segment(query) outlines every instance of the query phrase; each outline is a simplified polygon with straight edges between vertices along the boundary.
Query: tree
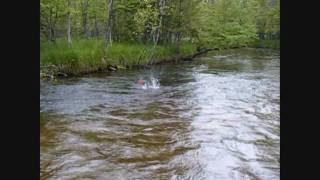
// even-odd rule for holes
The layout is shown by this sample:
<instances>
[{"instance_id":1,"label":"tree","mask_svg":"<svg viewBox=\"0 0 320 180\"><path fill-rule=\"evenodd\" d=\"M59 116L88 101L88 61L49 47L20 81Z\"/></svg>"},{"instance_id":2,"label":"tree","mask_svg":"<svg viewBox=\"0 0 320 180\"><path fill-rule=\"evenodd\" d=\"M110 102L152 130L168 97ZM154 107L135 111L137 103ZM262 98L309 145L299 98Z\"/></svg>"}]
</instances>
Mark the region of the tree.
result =
<instances>
[{"instance_id":1,"label":"tree","mask_svg":"<svg viewBox=\"0 0 320 180\"><path fill-rule=\"evenodd\" d=\"M67 14L66 16L67 20L66 18L67 26L67 38L68 46L71 46L72 41L71 40L71 21L70 23L71 19L70 21L71 17L71 11L70 13L71 5L71 0L68 0L67 3Z\"/></svg>"},{"instance_id":2,"label":"tree","mask_svg":"<svg viewBox=\"0 0 320 180\"><path fill-rule=\"evenodd\" d=\"M40 30L41 34L45 37L47 41L54 42L56 38L56 26L59 19L60 18L62 17L64 9L63 8L63 1L55 0L41 0L40 3Z\"/></svg>"},{"instance_id":3,"label":"tree","mask_svg":"<svg viewBox=\"0 0 320 180\"><path fill-rule=\"evenodd\" d=\"M219 47L242 46L249 44L258 37L261 39L267 38L272 39L279 36L280 28L280 14L279 12L280 0L177 0L173 1L163 0L119 0L115 1L111 0L40 0L40 12L41 16L40 23L41 40L46 40L52 42L57 38L67 37L67 43L71 45L71 38L89 38L94 37L104 39L106 47L113 42L132 42L157 45L167 43L176 45L178 53L181 42L189 42L196 43L200 46L215 46ZM106 32L103 36L101 32Z\"/></svg>"},{"instance_id":4,"label":"tree","mask_svg":"<svg viewBox=\"0 0 320 180\"><path fill-rule=\"evenodd\" d=\"M89 37L88 24L88 12L89 4L89 0L81 0L81 8L82 24L82 32L84 36L84 37L88 38Z\"/></svg>"},{"instance_id":5,"label":"tree","mask_svg":"<svg viewBox=\"0 0 320 180\"><path fill-rule=\"evenodd\" d=\"M221 47L240 46L247 45L256 38L256 27L254 22L251 17L254 16L248 12L248 6L244 6L241 1L237 0L221 0L211 4L203 3L201 8L205 9L201 16L202 26L201 33L201 42L208 45L213 46Z\"/></svg>"},{"instance_id":6,"label":"tree","mask_svg":"<svg viewBox=\"0 0 320 180\"><path fill-rule=\"evenodd\" d=\"M162 21L164 14L164 12L165 0L159 0L159 6L158 4L160 13L159 16L159 24L157 28L156 29L156 33L154 41L154 44L157 45L159 40L160 32L162 25Z\"/></svg>"},{"instance_id":7,"label":"tree","mask_svg":"<svg viewBox=\"0 0 320 180\"><path fill-rule=\"evenodd\" d=\"M105 42L105 47L107 47L109 43L110 45L112 42L112 25L113 21L112 23L113 11L112 12L113 8L113 0L108 0L108 18L106 31Z\"/></svg>"}]
</instances>

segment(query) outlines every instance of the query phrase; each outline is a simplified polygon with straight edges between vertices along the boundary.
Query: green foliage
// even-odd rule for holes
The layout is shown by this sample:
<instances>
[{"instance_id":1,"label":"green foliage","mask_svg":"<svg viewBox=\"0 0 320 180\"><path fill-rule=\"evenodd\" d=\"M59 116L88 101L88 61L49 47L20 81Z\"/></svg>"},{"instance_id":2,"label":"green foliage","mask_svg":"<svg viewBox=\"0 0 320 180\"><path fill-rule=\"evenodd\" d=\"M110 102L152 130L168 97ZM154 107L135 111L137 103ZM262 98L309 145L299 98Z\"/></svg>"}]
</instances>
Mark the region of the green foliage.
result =
<instances>
[{"instance_id":1,"label":"green foliage","mask_svg":"<svg viewBox=\"0 0 320 180\"><path fill-rule=\"evenodd\" d=\"M71 74L77 74L85 72L95 71L104 67L105 68L109 64L125 67L135 65L145 65L151 62L156 62L159 60L169 59L175 56L176 54L175 48L173 44L168 44L154 47L152 44L148 45L133 43L115 43L107 48L104 53L102 40L74 40L71 47L68 47L67 43L63 39L59 39L54 43L46 43L48 42L41 43L40 50L40 62L41 66L53 65L57 67L59 72ZM182 56L191 55L196 49L195 45L190 43L182 43L181 50Z\"/></svg>"},{"instance_id":2,"label":"green foliage","mask_svg":"<svg viewBox=\"0 0 320 180\"><path fill-rule=\"evenodd\" d=\"M260 48L268 48L276 50L280 50L280 41L278 40L257 40L255 41L251 44L250 45L251 47Z\"/></svg>"},{"instance_id":3,"label":"green foliage","mask_svg":"<svg viewBox=\"0 0 320 180\"><path fill-rule=\"evenodd\" d=\"M173 44L165 44L157 46L154 48L152 44L147 45L134 43L116 43L108 47L106 53L106 57L109 63L124 66L128 66L140 64L144 65L153 62L153 63L159 61L173 58L176 54L175 48ZM188 43L183 43L181 46L181 52L183 56L191 55L196 49L195 45Z\"/></svg>"},{"instance_id":4,"label":"green foliage","mask_svg":"<svg viewBox=\"0 0 320 180\"><path fill-rule=\"evenodd\" d=\"M93 71L99 69L100 67L104 67L107 65L101 59L104 53L103 50L103 41L99 40L77 40L73 41L72 45L70 48L64 40L60 39L55 43L41 43L40 48L40 62L41 66L55 65L58 69L59 67L59 71L72 74L77 74L81 72Z\"/></svg>"},{"instance_id":5,"label":"green foliage","mask_svg":"<svg viewBox=\"0 0 320 180\"><path fill-rule=\"evenodd\" d=\"M195 0L179 0L175 1L163 0L166 3L160 7L161 0L115 0L113 6L112 36L113 41L118 42L144 43L145 44L152 43L156 35L157 28L160 28L160 32L159 43L168 44L174 44L184 40L188 40L202 45L220 47L245 46L253 42L258 37L263 38L268 37L273 39L280 30L280 0L217 0L213 1ZM88 26L88 34L82 37L100 39L104 39L108 15L107 0L71 0L71 7L67 7L67 0L40 0L42 39L47 39L53 41L57 38L65 37L66 25L66 12L71 11L72 31L72 39L77 38L84 28L83 26ZM161 16L160 11L162 7L165 13ZM160 26L160 15L162 22Z\"/></svg>"},{"instance_id":6,"label":"green foliage","mask_svg":"<svg viewBox=\"0 0 320 180\"><path fill-rule=\"evenodd\" d=\"M136 30L135 35L141 36L146 30L152 32L153 34L155 30L155 26L157 26L158 22L157 23L157 18L159 14L159 12L154 5L154 0L144 0L141 4L142 9L141 7L138 12L137 10L135 13L133 19L136 26Z\"/></svg>"},{"instance_id":7,"label":"green foliage","mask_svg":"<svg viewBox=\"0 0 320 180\"><path fill-rule=\"evenodd\" d=\"M145 45L141 44L118 43L116 43L106 49L106 54L107 60L112 64L119 64L123 66L134 64L146 63L147 59L146 60L148 49Z\"/></svg>"},{"instance_id":8,"label":"green foliage","mask_svg":"<svg viewBox=\"0 0 320 180\"><path fill-rule=\"evenodd\" d=\"M259 33L261 37L259 38L264 38L265 34L274 34L279 32L280 30L280 0L273 0L269 1L265 0L250 0L249 2L249 6L251 14L254 18L255 23L257 28L257 32Z\"/></svg>"},{"instance_id":9,"label":"green foliage","mask_svg":"<svg viewBox=\"0 0 320 180\"><path fill-rule=\"evenodd\" d=\"M251 18L252 14L248 13L249 12L247 8L242 7L240 1L230 0L223 0L211 5L205 4L207 3L202 4L202 9L205 9L202 14L202 20L201 18L203 28L200 33L201 41L204 45L218 47L237 47L246 46L256 39L256 28L254 23Z\"/></svg>"},{"instance_id":10,"label":"green foliage","mask_svg":"<svg viewBox=\"0 0 320 180\"><path fill-rule=\"evenodd\" d=\"M224 48L262 45L274 48L280 47L273 41L257 41L263 39L274 39L279 37L280 25L280 0L217 0L213 1L197 0L178 0L174 1L164 0L114 0L112 10L108 9L108 0L40 0L41 65L54 65L61 71L75 74L103 68L109 64L115 64L123 66L129 66L137 64L146 64L165 59L171 59L177 56L177 51L186 56L194 53L197 47L212 48ZM106 36L107 22L112 19L111 33L113 44L104 49L104 43ZM67 15L70 11L70 21L72 41L71 47L66 43ZM109 18L108 12L113 13Z\"/></svg>"}]
</instances>

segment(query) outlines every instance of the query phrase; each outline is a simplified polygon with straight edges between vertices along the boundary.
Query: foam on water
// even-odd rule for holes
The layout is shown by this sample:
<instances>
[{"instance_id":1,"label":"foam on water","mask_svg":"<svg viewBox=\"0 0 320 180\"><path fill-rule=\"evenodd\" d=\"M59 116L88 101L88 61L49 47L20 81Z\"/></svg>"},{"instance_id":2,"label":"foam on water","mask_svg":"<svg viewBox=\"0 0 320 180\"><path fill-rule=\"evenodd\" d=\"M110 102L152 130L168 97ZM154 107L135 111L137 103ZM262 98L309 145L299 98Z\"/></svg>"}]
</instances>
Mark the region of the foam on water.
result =
<instances>
[{"instance_id":1,"label":"foam on water","mask_svg":"<svg viewBox=\"0 0 320 180\"><path fill-rule=\"evenodd\" d=\"M159 80L155 78L152 76L147 80L146 80L144 85L141 87L144 89L158 89L160 88L160 84Z\"/></svg>"}]
</instances>

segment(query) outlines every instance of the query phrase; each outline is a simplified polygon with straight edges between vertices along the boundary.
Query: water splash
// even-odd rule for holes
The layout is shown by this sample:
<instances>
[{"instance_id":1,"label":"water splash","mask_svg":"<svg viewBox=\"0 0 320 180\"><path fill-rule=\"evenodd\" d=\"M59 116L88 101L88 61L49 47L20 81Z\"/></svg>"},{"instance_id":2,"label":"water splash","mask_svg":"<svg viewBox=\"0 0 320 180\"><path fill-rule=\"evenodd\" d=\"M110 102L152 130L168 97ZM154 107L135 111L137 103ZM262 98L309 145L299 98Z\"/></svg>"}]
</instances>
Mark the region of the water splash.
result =
<instances>
[{"instance_id":1,"label":"water splash","mask_svg":"<svg viewBox=\"0 0 320 180\"><path fill-rule=\"evenodd\" d=\"M149 79L145 81L145 84L141 87L144 89L159 89L160 87L160 83L158 79L153 77L152 75L150 78L149 76Z\"/></svg>"}]
</instances>

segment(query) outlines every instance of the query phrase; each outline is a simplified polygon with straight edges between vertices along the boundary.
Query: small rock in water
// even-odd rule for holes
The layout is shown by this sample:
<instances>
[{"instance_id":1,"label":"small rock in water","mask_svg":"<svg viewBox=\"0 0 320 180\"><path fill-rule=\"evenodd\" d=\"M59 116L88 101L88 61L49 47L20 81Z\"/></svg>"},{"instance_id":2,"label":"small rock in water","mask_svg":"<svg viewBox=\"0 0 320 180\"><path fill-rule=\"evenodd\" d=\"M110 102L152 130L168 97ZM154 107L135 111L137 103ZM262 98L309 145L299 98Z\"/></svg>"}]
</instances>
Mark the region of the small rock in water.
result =
<instances>
[{"instance_id":1,"label":"small rock in water","mask_svg":"<svg viewBox=\"0 0 320 180\"><path fill-rule=\"evenodd\" d=\"M114 67L110 66L109 65L108 70L112 71L116 71L117 69Z\"/></svg>"},{"instance_id":2,"label":"small rock in water","mask_svg":"<svg viewBox=\"0 0 320 180\"><path fill-rule=\"evenodd\" d=\"M114 68L109 68L113 71L116 71L116 69Z\"/></svg>"},{"instance_id":3,"label":"small rock in water","mask_svg":"<svg viewBox=\"0 0 320 180\"><path fill-rule=\"evenodd\" d=\"M57 73L57 76L60 77L67 77L69 76L65 73L62 73L61 72Z\"/></svg>"}]
</instances>

